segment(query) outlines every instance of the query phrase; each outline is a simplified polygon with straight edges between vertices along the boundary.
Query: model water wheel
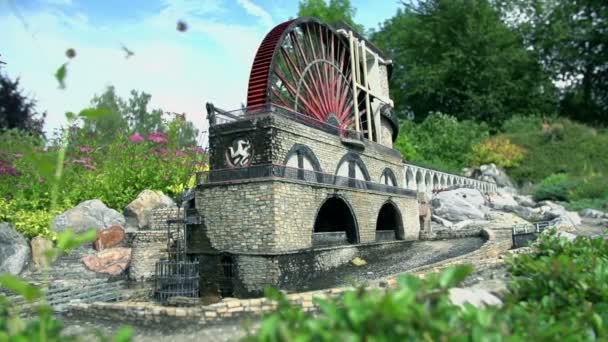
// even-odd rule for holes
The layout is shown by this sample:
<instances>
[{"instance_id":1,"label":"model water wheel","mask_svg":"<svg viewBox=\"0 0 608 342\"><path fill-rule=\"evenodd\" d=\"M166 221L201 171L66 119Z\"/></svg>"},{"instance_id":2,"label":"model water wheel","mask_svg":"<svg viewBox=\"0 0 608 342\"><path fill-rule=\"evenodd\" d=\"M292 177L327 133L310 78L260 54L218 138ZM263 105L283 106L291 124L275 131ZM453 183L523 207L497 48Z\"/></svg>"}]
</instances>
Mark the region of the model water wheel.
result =
<instances>
[{"instance_id":1,"label":"model water wheel","mask_svg":"<svg viewBox=\"0 0 608 342\"><path fill-rule=\"evenodd\" d=\"M353 121L354 106L358 104L353 97L353 86L351 72L351 55L348 38L341 35L329 26L311 18L300 18L280 24L268 33L262 42L255 57L249 81L247 103L248 109L271 104L309 117L316 121L333 125L343 129L349 128Z\"/></svg>"}]
</instances>

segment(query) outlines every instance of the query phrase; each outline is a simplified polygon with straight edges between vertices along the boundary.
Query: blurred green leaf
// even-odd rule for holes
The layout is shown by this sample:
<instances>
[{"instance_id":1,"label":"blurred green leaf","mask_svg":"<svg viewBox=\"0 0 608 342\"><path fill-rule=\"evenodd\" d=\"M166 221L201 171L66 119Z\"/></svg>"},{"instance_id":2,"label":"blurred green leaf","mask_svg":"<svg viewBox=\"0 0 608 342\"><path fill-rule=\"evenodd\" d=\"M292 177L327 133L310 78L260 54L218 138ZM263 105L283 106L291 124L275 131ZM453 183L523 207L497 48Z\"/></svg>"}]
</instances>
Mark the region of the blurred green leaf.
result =
<instances>
[{"instance_id":1,"label":"blurred green leaf","mask_svg":"<svg viewBox=\"0 0 608 342\"><path fill-rule=\"evenodd\" d=\"M106 108L89 108L82 110L79 114L80 117L83 117L91 120L95 120L101 118L111 115L112 115L112 112Z\"/></svg>"},{"instance_id":2,"label":"blurred green leaf","mask_svg":"<svg viewBox=\"0 0 608 342\"><path fill-rule=\"evenodd\" d=\"M128 326L123 326L121 327L120 327L113 340L115 342L126 342L131 341L133 334L133 328Z\"/></svg>"},{"instance_id":3,"label":"blurred green leaf","mask_svg":"<svg viewBox=\"0 0 608 342\"><path fill-rule=\"evenodd\" d=\"M439 284L441 288L448 288L456 285L462 282L468 275L472 273L473 269L470 265L464 265L460 266L456 266L450 267L442 272L439 278Z\"/></svg>"},{"instance_id":4,"label":"blurred green leaf","mask_svg":"<svg viewBox=\"0 0 608 342\"><path fill-rule=\"evenodd\" d=\"M41 293L38 287L30 284L16 276L6 273L2 273L0 276L0 285L20 295L29 301L37 299L41 297Z\"/></svg>"},{"instance_id":5,"label":"blurred green leaf","mask_svg":"<svg viewBox=\"0 0 608 342\"><path fill-rule=\"evenodd\" d=\"M67 63L64 63L58 68L55 74L55 77L56 79L59 83L59 88L61 89L65 89L65 78L67 74Z\"/></svg>"}]
</instances>

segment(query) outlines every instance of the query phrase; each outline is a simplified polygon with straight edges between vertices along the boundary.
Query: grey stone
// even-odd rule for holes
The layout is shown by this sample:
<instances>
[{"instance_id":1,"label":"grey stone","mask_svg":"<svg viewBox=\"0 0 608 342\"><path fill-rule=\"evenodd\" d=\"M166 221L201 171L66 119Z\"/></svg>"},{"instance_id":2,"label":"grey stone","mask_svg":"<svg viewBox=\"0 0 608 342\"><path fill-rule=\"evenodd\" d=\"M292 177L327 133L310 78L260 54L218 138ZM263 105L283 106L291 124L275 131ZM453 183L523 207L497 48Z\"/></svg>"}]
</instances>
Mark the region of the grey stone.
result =
<instances>
[{"instance_id":1,"label":"grey stone","mask_svg":"<svg viewBox=\"0 0 608 342\"><path fill-rule=\"evenodd\" d=\"M488 291L483 289L475 288L451 288L449 291L449 299L451 303L460 306L464 306L465 303L468 303L476 307L481 308L488 306L502 306L502 301L497 297Z\"/></svg>"},{"instance_id":2,"label":"grey stone","mask_svg":"<svg viewBox=\"0 0 608 342\"><path fill-rule=\"evenodd\" d=\"M92 229L101 230L114 225L125 225L125 217L117 211L108 207L98 199L83 201L75 207L68 210L54 218L51 227L54 231L61 232L71 228L76 233L82 233Z\"/></svg>"},{"instance_id":3,"label":"grey stone","mask_svg":"<svg viewBox=\"0 0 608 342\"><path fill-rule=\"evenodd\" d=\"M431 217L432 221L440 224L445 227L449 227L448 228L452 227L453 223L447 220L435 215L432 215Z\"/></svg>"},{"instance_id":4,"label":"grey stone","mask_svg":"<svg viewBox=\"0 0 608 342\"><path fill-rule=\"evenodd\" d=\"M521 206L528 207L532 207L532 208L537 206L537 204L530 195L517 195L513 196L514 200Z\"/></svg>"},{"instance_id":5,"label":"grey stone","mask_svg":"<svg viewBox=\"0 0 608 342\"><path fill-rule=\"evenodd\" d=\"M148 190L144 190L138 194L137 198L127 205L124 211L127 227L127 229L134 227L143 230L151 228L152 216L152 212L154 209L176 207L176 205L171 198L159 192Z\"/></svg>"},{"instance_id":6,"label":"grey stone","mask_svg":"<svg viewBox=\"0 0 608 342\"><path fill-rule=\"evenodd\" d=\"M459 189L441 192L436 195L432 202L434 214L450 221L455 222L462 221L468 219L473 219L482 220L489 211L489 209L483 196L479 190L466 188Z\"/></svg>"},{"instance_id":7,"label":"grey stone","mask_svg":"<svg viewBox=\"0 0 608 342\"><path fill-rule=\"evenodd\" d=\"M544 220L544 217L540 210L533 209L533 208L521 206L517 205L518 206L506 206L502 207L502 211L511 212L522 218L527 221L535 222Z\"/></svg>"},{"instance_id":8,"label":"grey stone","mask_svg":"<svg viewBox=\"0 0 608 342\"><path fill-rule=\"evenodd\" d=\"M477 179L485 178L486 179L493 179L496 184L500 187L514 189L515 187L513 183L508 176L503 168L499 167L492 163L488 164L482 165L477 169L473 171L473 177Z\"/></svg>"},{"instance_id":9,"label":"grey stone","mask_svg":"<svg viewBox=\"0 0 608 342\"><path fill-rule=\"evenodd\" d=\"M0 273L7 272L16 275L20 274L30 259L30 248L28 242L25 237L15 230L15 228L9 223L2 222L0 225Z\"/></svg>"},{"instance_id":10,"label":"grey stone","mask_svg":"<svg viewBox=\"0 0 608 342\"><path fill-rule=\"evenodd\" d=\"M506 206L515 206L519 205L511 194L504 192L496 192L488 195L488 202L492 208L499 209L499 210Z\"/></svg>"},{"instance_id":11,"label":"grey stone","mask_svg":"<svg viewBox=\"0 0 608 342\"><path fill-rule=\"evenodd\" d=\"M581 211L580 210L580 215L584 217L593 218L608 218L608 213L605 213L605 212L593 209L588 208Z\"/></svg>"},{"instance_id":12,"label":"grey stone","mask_svg":"<svg viewBox=\"0 0 608 342\"><path fill-rule=\"evenodd\" d=\"M32 268L34 271L38 271L42 269L47 263L47 259L45 253L53 247L53 243L51 241L44 238L40 236L37 236L32 239L30 243L31 247L32 255Z\"/></svg>"}]
</instances>

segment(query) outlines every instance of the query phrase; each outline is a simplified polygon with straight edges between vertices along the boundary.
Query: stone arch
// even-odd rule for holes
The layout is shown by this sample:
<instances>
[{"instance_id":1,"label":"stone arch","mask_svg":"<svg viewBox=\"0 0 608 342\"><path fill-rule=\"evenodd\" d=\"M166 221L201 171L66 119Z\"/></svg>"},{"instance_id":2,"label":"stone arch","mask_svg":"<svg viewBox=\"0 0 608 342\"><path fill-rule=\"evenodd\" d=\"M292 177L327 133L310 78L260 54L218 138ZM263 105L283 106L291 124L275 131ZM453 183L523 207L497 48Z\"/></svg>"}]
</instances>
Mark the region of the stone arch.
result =
<instances>
[{"instance_id":1,"label":"stone arch","mask_svg":"<svg viewBox=\"0 0 608 342\"><path fill-rule=\"evenodd\" d=\"M322 176L322 169L319 161L314 152L308 146L301 144L294 144L287 154L282 165L286 165L285 176L291 178L296 178L311 181L320 181Z\"/></svg>"},{"instance_id":2,"label":"stone arch","mask_svg":"<svg viewBox=\"0 0 608 342\"><path fill-rule=\"evenodd\" d=\"M340 160L336 169L335 174L336 175L334 184L339 185L347 185L351 187L363 188L367 188L366 182L371 180L369 173L365 164L357 153L351 152L347 152Z\"/></svg>"},{"instance_id":3,"label":"stone arch","mask_svg":"<svg viewBox=\"0 0 608 342\"><path fill-rule=\"evenodd\" d=\"M432 183L432 190L438 190L440 186L439 182L439 178L437 174L435 173L433 174Z\"/></svg>"},{"instance_id":4,"label":"stone arch","mask_svg":"<svg viewBox=\"0 0 608 342\"><path fill-rule=\"evenodd\" d=\"M396 177L393 171L389 168L385 168L382 173L380 177L380 184L382 184L390 186L396 186L398 185Z\"/></svg>"},{"instance_id":5,"label":"stone arch","mask_svg":"<svg viewBox=\"0 0 608 342\"><path fill-rule=\"evenodd\" d=\"M313 228L313 244L323 244L328 241L339 242L341 241L346 243L355 244L359 243L359 229L358 224L354 210L347 200L342 196L334 194L329 196L322 202L317 211Z\"/></svg>"},{"instance_id":6,"label":"stone arch","mask_svg":"<svg viewBox=\"0 0 608 342\"><path fill-rule=\"evenodd\" d=\"M447 185L447 181L446 180L447 176L444 174L442 174L440 178L440 187L441 189L445 189Z\"/></svg>"},{"instance_id":7,"label":"stone arch","mask_svg":"<svg viewBox=\"0 0 608 342\"><path fill-rule=\"evenodd\" d=\"M388 199L381 207L378 213L376 224L376 240L381 240L381 241L397 239L404 239L404 231L402 217L401 213L397 205L392 201ZM393 232L392 236L385 232Z\"/></svg>"},{"instance_id":8,"label":"stone arch","mask_svg":"<svg viewBox=\"0 0 608 342\"><path fill-rule=\"evenodd\" d=\"M407 167L406 169L405 176L405 187L408 189L416 189L415 178L411 168Z\"/></svg>"},{"instance_id":9,"label":"stone arch","mask_svg":"<svg viewBox=\"0 0 608 342\"><path fill-rule=\"evenodd\" d=\"M432 175L430 171L427 171L425 175L425 191L428 192L432 192Z\"/></svg>"},{"instance_id":10,"label":"stone arch","mask_svg":"<svg viewBox=\"0 0 608 342\"><path fill-rule=\"evenodd\" d=\"M416 190L419 191L423 191L425 178L423 173L422 170L418 169L415 176L416 186Z\"/></svg>"}]
</instances>

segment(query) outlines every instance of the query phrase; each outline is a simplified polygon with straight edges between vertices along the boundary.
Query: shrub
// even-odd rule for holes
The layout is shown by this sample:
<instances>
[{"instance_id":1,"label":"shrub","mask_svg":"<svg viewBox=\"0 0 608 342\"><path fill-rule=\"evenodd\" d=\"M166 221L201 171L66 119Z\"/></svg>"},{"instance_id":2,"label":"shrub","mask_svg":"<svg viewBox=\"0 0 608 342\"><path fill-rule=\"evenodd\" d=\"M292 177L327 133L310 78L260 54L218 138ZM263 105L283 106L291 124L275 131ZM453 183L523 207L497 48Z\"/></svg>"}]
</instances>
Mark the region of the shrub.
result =
<instances>
[{"instance_id":1,"label":"shrub","mask_svg":"<svg viewBox=\"0 0 608 342\"><path fill-rule=\"evenodd\" d=\"M533 195L533 196L536 201L544 200L548 200L569 201L572 191L577 185L579 181L571 179L567 174L555 174L544 179L537 187Z\"/></svg>"},{"instance_id":2,"label":"shrub","mask_svg":"<svg viewBox=\"0 0 608 342\"><path fill-rule=\"evenodd\" d=\"M267 290L268 296L278 302L278 311L265 317L256 335L247 337L252 341L476 341L547 341L564 340L568 341L601 340L608 338L608 285L608 240L578 237L574 242L558 238L555 233L542 235L530 254L523 254L507 259L513 279L511 286L512 294L506 296L503 307L488 307L479 309L469 305L457 308L448 301L448 288L458 284L467 276L471 268L463 266L449 268L439 275L428 273L423 281L412 275L400 276L397 289L384 291L359 289L348 291L339 298L326 300L316 299L321 312L315 317L305 314L300 308L290 304L282 294L274 290Z\"/></svg>"},{"instance_id":3,"label":"shrub","mask_svg":"<svg viewBox=\"0 0 608 342\"><path fill-rule=\"evenodd\" d=\"M504 135L514 143L526 149L525 161L509 170L509 175L518 183L530 181L536 183L553 174L565 173L573 177L585 177L591 174L604 174L608 169L608 153L605 152L608 145L608 133L600 130L564 119L558 119L547 121L544 125L542 119L535 117L526 118L516 117L506 122L503 127Z\"/></svg>"},{"instance_id":4,"label":"shrub","mask_svg":"<svg viewBox=\"0 0 608 342\"><path fill-rule=\"evenodd\" d=\"M497 136L486 139L473 147L473 151L472 164L478 166L484 164L492 163L505 168L510 168L520 165L525 156L525 149L518 145L514 144L506 136Z\"/></svg>"},{"instance_id":5,"label":"shrub","mask_svg":"<svg viewBox=\"0 0 608 342\"><path fill-rule=\"evenodd\" d=\"M403 122L395 147L402 152L406 160L447 171L459 173L463 168L467 167L473 146L488 136L488 127L484 124L479 124L469 120L459 121L452 116L441 113L432 113L423 122L418 124L412 121Z\"/></svg>"}]
</instances>

